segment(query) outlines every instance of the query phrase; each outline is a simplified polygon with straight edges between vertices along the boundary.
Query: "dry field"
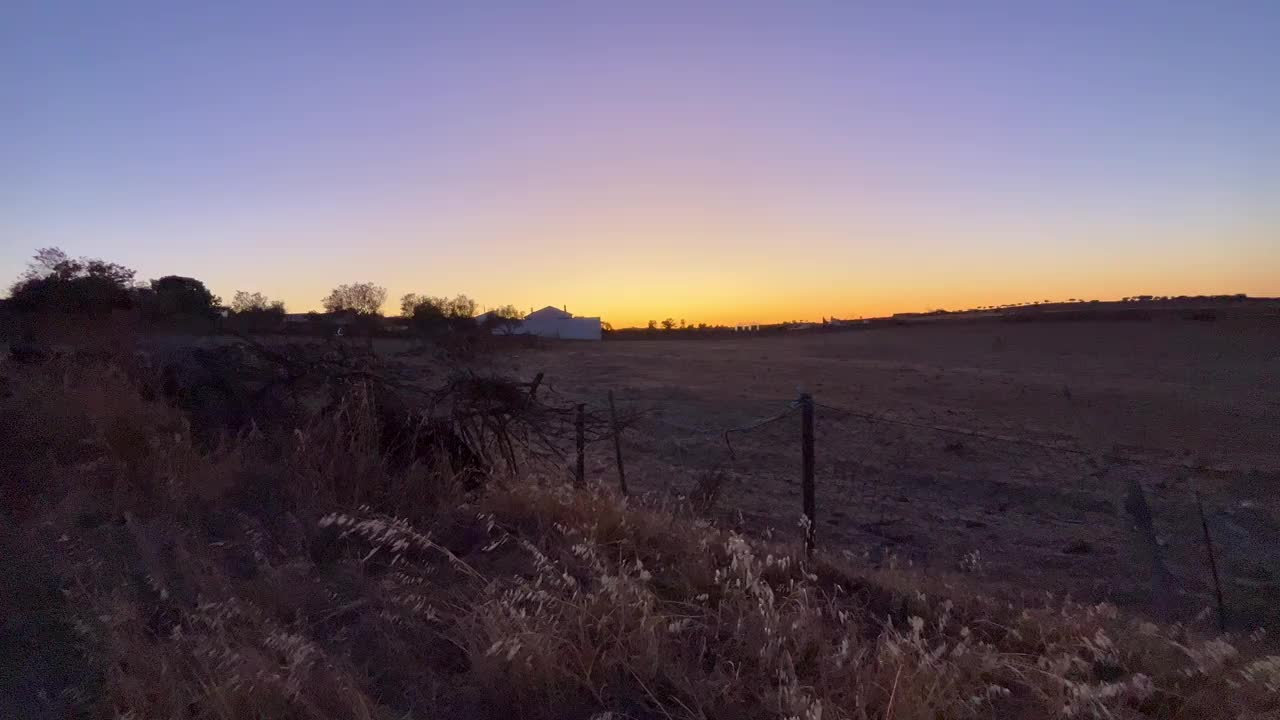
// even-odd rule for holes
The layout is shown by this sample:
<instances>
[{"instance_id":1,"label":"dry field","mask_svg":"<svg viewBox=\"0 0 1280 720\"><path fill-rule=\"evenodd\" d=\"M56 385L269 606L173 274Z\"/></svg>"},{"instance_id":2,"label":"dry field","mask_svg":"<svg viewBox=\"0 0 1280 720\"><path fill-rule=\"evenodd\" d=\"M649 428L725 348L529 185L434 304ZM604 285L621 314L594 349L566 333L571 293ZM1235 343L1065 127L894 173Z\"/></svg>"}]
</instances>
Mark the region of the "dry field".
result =
<instances>
[{"instance_id":1,"label":"dry field","mask_svg":"<svg viewBox=\"0 0 1280 720\"><path fill-rule=\"evenodd\" d=\"M220 395L155 394L135 356L88 353L0 365L0 574L0 717L231 718L690 718L1272 718L1280 708L1280 658L1258 624L1275 624L1275 460L1267 443L1274 425L1274 351L1265 326L968 327L737 341L514 345L481 357L527 376L546 371L545 394L602 405L607 389L648 414L625 434L631 485L647 497L623 499L612 491L611 447L590 445L591 488L564 483L560 467L525 458L519 470L492 468L478 489L450 463L404 461L388 438L374 382L339 387L331 412L303 413L284 427L259 426L207 443L198 433ZM783 410L801 382L818 397L819 554L811 559L797 549L796 415L739 436L731 458L720 431ZM1152 624L1143 613L1187 621L1209 600L1190 489L1202 487L1224 561L1233 631L1220 635L1211 619ZM1151 593L1152 563L1117 502L1118 489L1136 480L1148 488L1168 569L1163 592ZM714 488L718 526L698 516L706 507L671 497ZM1185 462L1218 467L1198 474L1173 470L1185 446L1200 451ZM382 343L404 360L440 354L432 349ZM417 373L425 384L449 367L428 359ZM898 422L842 417L834 408L854 408ZM215 388L217 376L196 375L185 387ZM996 441L939 430L933 426L1000 436ZM1136 615L1093 600L1108 598L1140 610ZM1148 461L1117 465L1115 454Z\"/></svg>"},{"instance_id":2,"label":"dry field","mask_svg":"<svg viewBox=\"0 0 1280 720\"><path fill-rule=\"evenodd\" d=\"M1211 605L1211 584L1194 492L1201 491L1223 572L1224 591L1234 628L1280 625L1280 377L1280 325L1271 320L1216 322L1013 324L917 327L816 335L708 341L640 341L555 345L503 355L497 363L528 377L543 370L554 392L604 408L607 389L614 389L620 404L653 411L643 425L628 433L624 449L633 491L686 494L716 475L722 479L716 512L723 521L798 538L799 419L795 415L758 430L734 435L731 456L721 431L776 414L804 387L823 405L926 425L1028 440L1064 451L851 417L821 405L817 410L818 536L823 550L868 558L872 563L967 571L1017 592L1051 591L1086 600L1109 600L1174 619L1191 617ZM1130 477L1142 482L1152 509L1159 546L1172 577L1157 578L1148 548L1123 506ZM596 444L588 450L588 474L613 483L612 448Z\"/></svg>"}]
</instances>

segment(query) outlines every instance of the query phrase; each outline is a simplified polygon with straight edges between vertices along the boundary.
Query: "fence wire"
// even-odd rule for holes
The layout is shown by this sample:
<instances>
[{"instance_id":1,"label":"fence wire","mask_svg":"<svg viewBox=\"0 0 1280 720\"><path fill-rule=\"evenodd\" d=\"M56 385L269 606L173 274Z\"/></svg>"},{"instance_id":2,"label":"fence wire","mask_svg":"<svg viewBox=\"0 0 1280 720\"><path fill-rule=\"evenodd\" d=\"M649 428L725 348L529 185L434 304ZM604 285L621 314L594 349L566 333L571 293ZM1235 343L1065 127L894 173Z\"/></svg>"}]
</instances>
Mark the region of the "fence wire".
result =
<instances>
[{"instance_id":1,"label":"fence wire","mask_svg":"<svg viewBox=\"0 0 1280 720\"><path fill-rule=\"evenodd\" d=\"M1096 449L1081 447L1057 431L1004 431L905 417L896 412L858 410L813 399L817 546L826 553L854 553L876 564L892 559L1022 579L1019 584L1099 599L1143 593L1150 568L1148 555L1176 570L1182 603L1212 598L1194 493L1210 477L1222 488L1248 481L1229 467L1142 454L1168 452L1140 447ZM801 399L768 404L744 397L736 407L717 406L691 424L695 411L670 402L625 433L628 476L646 478L635 485L700 498L715 495L717 516L735 526L798 540L808 532L802 509ZM1145 548L1129 509L1133 484L1148 489L1158 531L1147 532L1152 546ZM1253 603L1280 626L1280 587L1251 594L1227 588L1227 602L1240 606ZM1258 544L1229 545L1230 536L1217 544L1227 576L1258 561ZM1225 490L1209 500L1222 510L1210 513L1207 525L1218 535L1238 535L1239 516L1228 509L1235 499ZM1259 519L1257 537L1275 537L1275 517ZM753 418L742 423L724 422L734 414Z\"/></svg>"}]
</instances>

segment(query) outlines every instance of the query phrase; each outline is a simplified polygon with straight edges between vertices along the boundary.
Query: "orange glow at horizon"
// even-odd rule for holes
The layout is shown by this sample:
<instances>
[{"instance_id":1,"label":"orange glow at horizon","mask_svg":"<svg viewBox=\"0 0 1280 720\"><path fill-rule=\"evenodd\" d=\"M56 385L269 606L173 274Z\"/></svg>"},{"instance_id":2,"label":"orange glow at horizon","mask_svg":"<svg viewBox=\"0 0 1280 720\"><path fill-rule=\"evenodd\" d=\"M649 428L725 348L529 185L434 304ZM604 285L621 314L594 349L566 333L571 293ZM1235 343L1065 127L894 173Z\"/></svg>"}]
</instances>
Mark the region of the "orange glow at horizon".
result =
<instances>
[{"instance_id":1,"label":"orange glow at horizon","mask_svg":"<svg viewBox=\"0 0 1280 720\"><path fill-rule=\"evenodd\" d=\"M284 287L258 289L285 300L291 312L315 311L329 288L342 282L372 280L388 288L387 314L397 314L400 296L411 291L439 295L467 294L487 308L509 303L526 312L552 304L582 316L598 316L618 328L640 326L667 318L718 325L886 316L891 314L1074 298L1112 300L1135 294L1186 295L1246 293L1253 296L1280 296L1274 268L1280 267L1280 245L1269 244L1269 227L1215 225L1216 231L1155 227L1143 233L1155 239L1118 250L1109 250L1108 233L1095 227L1064 228L1060 234L1099 238L1088 251L1070 258L1002 235L987 243L930 241L901 230L891 243L836 243L811 228L792 231L793 246L808 249L789 252L768 237L787 237L780 227L701 227L710 236L697 242L673 240L646 242L641 237L680 238L670 227L611 234L595 226L580 234L559 229L558 242L530 244L526 251L508 253L501 262L415 256L410 249L400 263L382 266L374 257L341 272L297 267ZM900 246L911 241L942 249L923 254ZM1191 249L1179 256L1158 251L1170 242ZM214 289L229 297L231 291L219 282ZM1225 253L1223 245L1251 251Z\"/></svg>"}]
</instances>

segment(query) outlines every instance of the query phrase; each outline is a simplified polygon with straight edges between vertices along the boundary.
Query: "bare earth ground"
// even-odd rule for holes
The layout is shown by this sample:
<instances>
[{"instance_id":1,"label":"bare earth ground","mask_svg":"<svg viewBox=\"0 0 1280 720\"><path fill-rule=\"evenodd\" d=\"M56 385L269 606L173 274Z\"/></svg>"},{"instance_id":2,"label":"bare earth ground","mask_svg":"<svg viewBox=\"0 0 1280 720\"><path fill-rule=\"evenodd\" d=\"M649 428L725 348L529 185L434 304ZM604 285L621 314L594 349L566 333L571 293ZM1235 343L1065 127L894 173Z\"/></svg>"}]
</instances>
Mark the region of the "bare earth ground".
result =
<instances>
[{"instance_id":1,"label":"bare earth ground","mask_svg":"<svg viewBox=\"0 0 1280 720\"><path fill-rule=\"evenodd\" d=\"M823 551L854 553L875 563L908 562L929 568L964 569L1017 592L1051 591L1089 600L1109 600L1174 618L1190 617L1212 604L1210 577L1193 490L1203 493L1233 627L1280 626L1280 324L1273 320L957 325L719 341L645 341L556 344L504 354L494 362L527 377L544 370L553 391L604 409L609 388L624 406L652 409L652 415L627 435L624 447L632 492L687 493L717 467L725 478L716 510L723 521L799 537L799 416L734 436L731 457L721 431L779 413L805 387L820 404L933 426L970 430L1076 450L1067 452L849 417L824 406L816 411L818 540ZM1130 477L1140 480L1152 507L1159 544L1174 581L1156 592L1150 554L1122 504ZM601 444L588 450L588 475L615 483L611 446ZM1117 453L1142 464L1090 460ZM1212 472L1181 469L1181 463L1212 467Z\"/></svg>"}]
</instances>

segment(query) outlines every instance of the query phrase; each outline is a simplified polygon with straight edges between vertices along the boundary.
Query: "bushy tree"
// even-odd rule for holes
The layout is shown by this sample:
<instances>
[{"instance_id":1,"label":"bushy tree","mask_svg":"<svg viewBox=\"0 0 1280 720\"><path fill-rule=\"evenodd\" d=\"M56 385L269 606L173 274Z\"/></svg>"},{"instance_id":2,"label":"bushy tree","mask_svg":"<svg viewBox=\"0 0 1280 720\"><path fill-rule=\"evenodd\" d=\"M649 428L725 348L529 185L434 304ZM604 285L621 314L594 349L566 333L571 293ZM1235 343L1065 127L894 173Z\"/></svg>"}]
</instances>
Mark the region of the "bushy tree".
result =
<instances>
[{"instance_id":1,"label":"bushy tree","mask_svg":"<svg viewBox=\"0 0 1280 720\"><path fill-rule=\"evenodd\" d=\"M37 251L26 270L10 288L11 305L17 309L77 313L94 313L132 306L134 271L122 265L97 259L70 257L58 248L45 248Z\"/></svg>"},{"instance_id":2,"label":"bushy tree","mask_svg":"<svg viewBox=\"0 0 1280 720\"><path fill-rule=\"evenodd\" d=\"M676 321L672 318L666 318L661 323L663 330L669 331L673 330L676 326Z\"/></svg>"},{"instance_id":3,"label":"bushy tree","mask_svg":"<svg viewBox=\"0 0 1280 720\"><path fill-rule=\"evenodd\" d=\"M273 301L260 292L236 291L229 309L234 314L277 312L282 315L285 313L285 304L281 301Z\"/></svg>"},{"instance_id":4,"label":"bushy tree","mask_svg":"<svg viewBox=\"0 0 1280 720\"><path fill-rule=\"evenodd\" d=\"M487 330L501 334L512 334L523 322L524 314L513 305L509 304L495 308L489 312L485 325Z\"/></svg>"},{"instance_id":5,"label":"bushy tree","mask_svg":"<svg viewBox=\"0 0 1280 720\"><path fill-rule=\"evenodd\" d=\"M409 326L412 333L421 337L433 337L446 333L449 328L449 320L445 313L444 305L441 299L427 296L415 296L405 315L409 320Z\"/></svg>"},{"instance_id":6,"label":"bushy tree","mask_svg":"<svg viewBox=\"0 0 1280 720\"><path fill-rule=\"evenodd\" d=\"M183 319L193 319L206 320L213 317L222 300L215 295L200 281L194 278L171 275L152 280L150 284L149 292L145 294L145 308L149 317L158 320Z\"/></svg>"},{"instance_id":7,"label":"bushy tree","mask_svg":"<svg viewBox=\"0 0 1280 720\"><path fill-rule=\"evenodd\" d=\"M402 297L401 304L402 316L409 318L410 330L421 337L432 337L447 333L465 333L478 329L475 320L477 304L473 299L461 294L451 298L435 297L410 293Z\"/></svg>"},{"instance_id":8,"label":"bushy tree","mask_svg":"<svg viewBox=\"0 0 1280 720\"><path fill-rule=\"evenodd\" d=\"M379 314L387 296L387 289L370 282L345 284L333 289L329 295L322 301L323 306L327 312L333 313L340 312L351 312L361 315L375 316Z\"/></svg>"},{"instance_id":9,"label":"bushy tree","mask_svg":"<svg viewBox=\"0 0 1280 720\"><path fill-rule=\"evenodd\" d=\"M453 320L473 320L477 313L477 305L476 301L463 294L459 294L453 298L444 301L446 315Z\"/></svg>"},{"instance_id":10,"label":"bushy tree","mask_svg":"<svg viewBox=\"0 0 1280 720\"><path fill-rule=\"evenodd\" d=\"M400 304L401 316L405 318L411 318L419 305L431 299L428 296L420 295L416 293L407 293L401 297Z\"/></svg>"},{"instance_id":11,"label":"bushy tree","mask_svg":"<svg viewBox=\"0 0 1280 720\"><path fill-rule=\"evenodd\" d=\"M235 328L250 331L264 331L278 329L284 320L286 312L285 304L281 301L273 301L260 292L236 291L231 303L229 320Z\"/></svg>"}]
</instances>

